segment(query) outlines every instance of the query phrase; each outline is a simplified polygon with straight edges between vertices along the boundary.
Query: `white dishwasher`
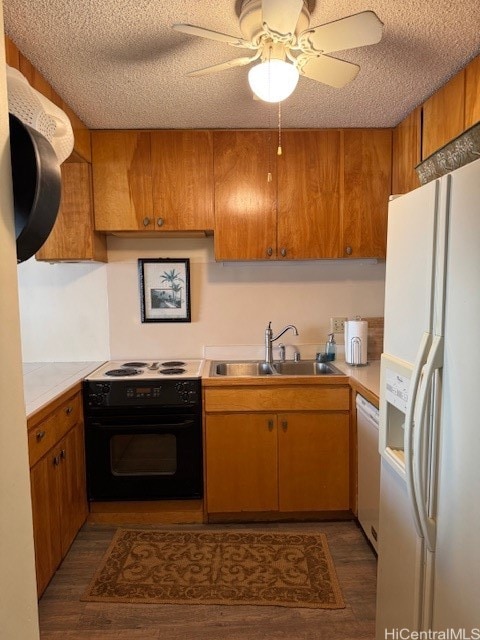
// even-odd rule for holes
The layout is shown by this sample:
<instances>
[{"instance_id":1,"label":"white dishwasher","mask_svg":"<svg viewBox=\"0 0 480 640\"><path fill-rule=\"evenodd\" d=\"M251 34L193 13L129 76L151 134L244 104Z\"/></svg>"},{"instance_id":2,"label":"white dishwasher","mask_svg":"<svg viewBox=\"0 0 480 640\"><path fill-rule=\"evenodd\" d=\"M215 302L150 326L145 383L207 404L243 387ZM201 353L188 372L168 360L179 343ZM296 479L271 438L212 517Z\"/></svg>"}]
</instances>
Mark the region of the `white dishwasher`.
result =
<instances>
[{"instance_id":1,"label":"white dishwasher","mask_svg":"<svg viewBox=\"0 0 480 640\"><path fill-rule=\"evenodd\" d=\"M356 397L357 419L358 454L358 519L365 533L376 551L377 546L379 511L380 477L380 457L378 445L379 421L379 410L358 393Z\"/></svg>"}]
</instances>

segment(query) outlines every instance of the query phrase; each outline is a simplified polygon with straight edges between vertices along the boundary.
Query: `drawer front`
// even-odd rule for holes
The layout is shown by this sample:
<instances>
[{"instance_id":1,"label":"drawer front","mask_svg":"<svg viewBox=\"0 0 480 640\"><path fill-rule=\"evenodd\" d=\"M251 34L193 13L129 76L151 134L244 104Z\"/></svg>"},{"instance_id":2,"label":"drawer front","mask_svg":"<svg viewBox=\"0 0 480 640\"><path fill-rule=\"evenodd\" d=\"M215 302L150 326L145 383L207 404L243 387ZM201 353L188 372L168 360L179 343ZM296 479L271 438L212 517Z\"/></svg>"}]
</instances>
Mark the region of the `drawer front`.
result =
<instances>
[{"instance_id":1,"label":"drawer front","mask_svg":"<svg viewBox=\"0 0 480 640\"><path fill-rule=\"evenodd\" d=\"M78 393L63 404L28 432L29 454L30 466L32 466L52 447L79 421L81 416L81 397Z\"/></svg>"},{"instance_id":2,"label":"drawer front","mask_svg":"<svg viewBox=\"0 0 480 640\"><path fill-rule=\"evenodd\" d=\"M350 407L350 387L346 385L313 385L306 387L282 386L266 388L252 387L234 388L213 388L205 390L205 412L275 411L314 410L337 411L348 411Z\"/></svg>"}]
</instances>

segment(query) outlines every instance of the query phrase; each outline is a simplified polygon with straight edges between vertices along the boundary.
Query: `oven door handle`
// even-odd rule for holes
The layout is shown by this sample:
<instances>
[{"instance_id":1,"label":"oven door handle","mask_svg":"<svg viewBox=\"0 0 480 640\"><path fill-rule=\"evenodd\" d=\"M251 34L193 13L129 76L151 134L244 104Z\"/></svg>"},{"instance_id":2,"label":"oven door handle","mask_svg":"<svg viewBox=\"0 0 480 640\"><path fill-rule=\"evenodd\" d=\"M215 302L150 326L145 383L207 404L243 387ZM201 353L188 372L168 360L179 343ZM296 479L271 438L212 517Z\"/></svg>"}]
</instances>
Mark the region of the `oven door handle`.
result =
<instances>
[{"instance_id":1,"label":"oven door handle","mask_svg":"<svg viewBox=\"0 0 480 640\"><path fill-rule=\"evenodd\" d=\"M179 422L149 422L145 423L141 421L137 421L133 420L127 423L113 420L108 422L96 421L89 422L87 427L104 430L127 430L134 429L139 431L144 430L149 430L156 431L160 430L165 431L174 431L189 428L195 425L195 421L190 419Z\"/></svg>"}]
</instances>

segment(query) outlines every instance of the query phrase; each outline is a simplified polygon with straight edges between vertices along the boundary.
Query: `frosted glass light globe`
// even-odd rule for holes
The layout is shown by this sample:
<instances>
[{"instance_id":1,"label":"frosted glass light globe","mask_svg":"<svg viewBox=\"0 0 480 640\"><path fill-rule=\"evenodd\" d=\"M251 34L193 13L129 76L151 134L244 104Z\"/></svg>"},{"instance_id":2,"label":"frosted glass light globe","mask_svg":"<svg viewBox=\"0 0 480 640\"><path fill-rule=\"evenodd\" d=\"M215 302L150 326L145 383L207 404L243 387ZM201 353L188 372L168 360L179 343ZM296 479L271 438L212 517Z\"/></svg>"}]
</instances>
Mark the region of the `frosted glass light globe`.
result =
<instances>
[{"instance_id":1,"label":"frosted glass light globe","mask_svg":"<svg viewBox=\"0 0 480 640\"><path fill-rule=\"evenodd\" d=\"M252 90L261 100L269 102L279 102L290 96L293 92L298 82L299 77L299 73L297 69L294 65L278 59L272 59L272 60L261 63L251 68L248 74L248 78L249 84Z\"/></svg>"}]
</instances>

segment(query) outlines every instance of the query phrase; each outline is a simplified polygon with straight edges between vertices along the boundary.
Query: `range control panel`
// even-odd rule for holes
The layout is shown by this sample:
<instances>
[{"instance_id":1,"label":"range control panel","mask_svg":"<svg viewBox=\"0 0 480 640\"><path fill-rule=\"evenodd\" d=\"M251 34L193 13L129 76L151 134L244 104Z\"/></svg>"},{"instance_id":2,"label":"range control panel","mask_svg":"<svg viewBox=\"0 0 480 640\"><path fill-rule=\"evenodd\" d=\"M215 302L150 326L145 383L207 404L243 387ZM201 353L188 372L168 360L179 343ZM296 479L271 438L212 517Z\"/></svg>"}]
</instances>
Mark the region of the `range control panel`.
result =
<instances>
[{"instance_id":1,"label":"range control panel","mask_svg":"<svg viewBox=\"0 0 480 640\"><path fill-rule=\"evenodd\" d=\"M147 380L143 379L139 381L115 381L109 382L97 381L84 381L84 396L86 406L93 408L98 407L145 406L190 406L200 403L201 397L201 384L199 379L192 380Z\"/></svg>"}]
</instances>

